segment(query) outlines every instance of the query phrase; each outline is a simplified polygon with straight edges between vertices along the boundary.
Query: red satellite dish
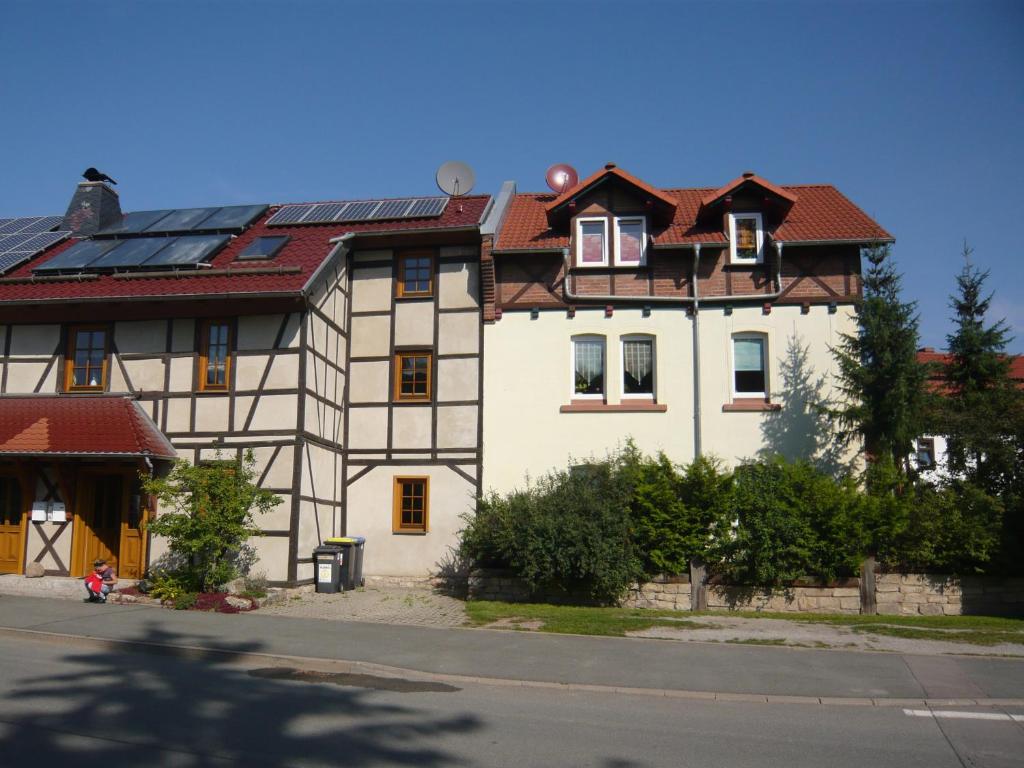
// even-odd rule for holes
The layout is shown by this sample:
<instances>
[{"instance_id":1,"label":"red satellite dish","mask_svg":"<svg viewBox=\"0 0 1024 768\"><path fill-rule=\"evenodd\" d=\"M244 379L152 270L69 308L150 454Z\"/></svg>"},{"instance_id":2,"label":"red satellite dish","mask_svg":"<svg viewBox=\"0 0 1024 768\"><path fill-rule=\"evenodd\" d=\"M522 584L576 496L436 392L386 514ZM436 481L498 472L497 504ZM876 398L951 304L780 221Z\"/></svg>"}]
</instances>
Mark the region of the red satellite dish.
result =
<instances>
[{"instance_id":1,"label":"red satellite dish","mask_svg":"<svg viewBox=\"0 0 1024 768\"><path fill-rule=\"evenodd\" d=\"M550 189L556 193L560 194L576 186L579 180L577 172L571 165L560 163L551 166L547 171L545 176L546 182Z\"/></svg>"}]
</instances>

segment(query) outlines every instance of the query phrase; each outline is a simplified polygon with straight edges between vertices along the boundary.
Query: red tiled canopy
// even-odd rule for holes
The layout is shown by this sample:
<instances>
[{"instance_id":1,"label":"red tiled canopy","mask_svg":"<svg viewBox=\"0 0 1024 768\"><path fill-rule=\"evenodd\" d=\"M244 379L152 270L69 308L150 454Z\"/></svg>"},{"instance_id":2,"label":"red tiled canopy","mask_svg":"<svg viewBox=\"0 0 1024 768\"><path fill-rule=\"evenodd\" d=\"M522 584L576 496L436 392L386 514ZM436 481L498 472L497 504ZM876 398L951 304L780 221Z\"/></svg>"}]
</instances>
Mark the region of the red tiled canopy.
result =
<instances>
[{"instance_id":1,"label":"red tiled canopy","mask_svg":"<svg viewBox=\"0 0 1024 768\"><path fill-rule=\"evenodd\" d=\"M148 456L165 459L176 459L175 450L138 403L130 398L114 396L0 396L0 456L64 455L101 456Z\"/></svg>"}]
</instances>

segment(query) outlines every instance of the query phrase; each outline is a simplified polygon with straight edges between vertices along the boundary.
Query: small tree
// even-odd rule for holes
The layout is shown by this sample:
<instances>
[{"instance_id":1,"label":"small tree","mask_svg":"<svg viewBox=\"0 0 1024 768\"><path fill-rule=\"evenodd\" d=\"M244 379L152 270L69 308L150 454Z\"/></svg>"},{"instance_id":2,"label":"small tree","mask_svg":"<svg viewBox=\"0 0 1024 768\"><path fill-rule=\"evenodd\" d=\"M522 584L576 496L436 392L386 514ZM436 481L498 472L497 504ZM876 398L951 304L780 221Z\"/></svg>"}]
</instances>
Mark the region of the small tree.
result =
<instances>
[{"instance_id":1,"label":"small tree","mask_svg":"<svg viewBox=\"0 0 1024 768\"><path fill-rule=\"evenodd\" d=\"M219 454L216 462L206 465L191 465L187 460L179 460L167 476L154 478L142 476L144 492L156 496L162 506L168 510L147 523L148 532L168 538L169 551L181 559L189 583L197 592L217 588L236 576L235 558L247 538L258 532L253 523L257 514L268 512L281 501L279 497L259 487L256 482L255 459L250 449L241 461L222 461Z\"/></svg>"},{"instance_id":2,"label":"small tree","mask_svg":"<svg viewBox=\"0 0 1024 768\"><path fill-rule=\"evenodd\" d=\"M831 411L838 425L838 434L844 442L859 436L870 461L888 454L898 466L906 467L915 440L924 430L926 368L917 361L918 321L915 302L903 302L900 297L901 279L890 258L890 247L886 245L869 249L866 254L869 264L864 276L864 299L860 309L858 330L852 334L843 334L839 346L832 351L839 366L838 388L843 396L843 403Z\"/></svg>"}]
</instances>

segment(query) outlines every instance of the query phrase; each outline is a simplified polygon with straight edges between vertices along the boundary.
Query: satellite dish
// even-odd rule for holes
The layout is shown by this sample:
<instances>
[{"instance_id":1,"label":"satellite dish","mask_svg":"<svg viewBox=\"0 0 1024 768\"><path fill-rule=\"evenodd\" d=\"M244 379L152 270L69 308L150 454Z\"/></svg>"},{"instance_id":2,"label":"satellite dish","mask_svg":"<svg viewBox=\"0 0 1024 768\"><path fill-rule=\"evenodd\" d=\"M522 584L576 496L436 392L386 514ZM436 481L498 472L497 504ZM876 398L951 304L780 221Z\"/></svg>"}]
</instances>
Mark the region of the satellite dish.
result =
<instances>
[{"instance_id":1,"label":"satellite dish","mask_svg":"<svg viewBox=\"0 0 1024 768\"><path fill-rule=\"evenodd\" d=\"M559 194L574 187L578 184L579 179L577 171L570 165L562 163L552 165L547 171L545 178L547 184L551 190Z\"/></svg>"},{"instance_id":2,"label":"satellite dish","mask_svg":"<svg viewBox=\"0 0 1024 768\"><path fill-rule=\"evenodd\" d=\"M470 166L465 163L457 161L449 161L442 164L436 173L436 181L439 188L448 195L454 197L469 194L475 182L475 175Z\"/></svg>"}]
</instances>

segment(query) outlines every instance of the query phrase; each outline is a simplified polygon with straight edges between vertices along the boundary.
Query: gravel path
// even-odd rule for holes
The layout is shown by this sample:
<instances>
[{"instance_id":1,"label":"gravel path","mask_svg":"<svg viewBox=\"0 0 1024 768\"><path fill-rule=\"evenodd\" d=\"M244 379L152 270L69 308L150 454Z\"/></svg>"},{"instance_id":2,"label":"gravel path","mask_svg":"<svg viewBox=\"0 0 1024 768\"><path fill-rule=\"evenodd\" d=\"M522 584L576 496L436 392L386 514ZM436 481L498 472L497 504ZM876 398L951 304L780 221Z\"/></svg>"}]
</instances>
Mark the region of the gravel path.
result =
<instances>
[{"instance_id":1,"label":"gravel path","mask_svg":"<svg viewBox=\"0 0 1024 768\"><path fill-rule=\"evenodd\" d=\"M987 646L945 641L912 639L856 632L846 626L809 623L775 619L704 615L688 617L683 614L679 619L714 626L698 629L655 627L630 634L630 636L699 642L715 642L865 650L921 654L956 654L1024 656L1024 644L1004 644Z\"/></svg>"},{"instance_id":2,"label":"gravel path","mask_svg":"<svg viewBox=\"0 0 1024 768\"><path fill-rule=\"evenodd\" d=\"M462 625L467 621L463 602L437 593L426 587L368 586L350 592L331 594L306 593L295 595L285 602L261 608L259 614L335 620L359 621L394 624L449 627Z\"/></svg>"}]
</instances>

